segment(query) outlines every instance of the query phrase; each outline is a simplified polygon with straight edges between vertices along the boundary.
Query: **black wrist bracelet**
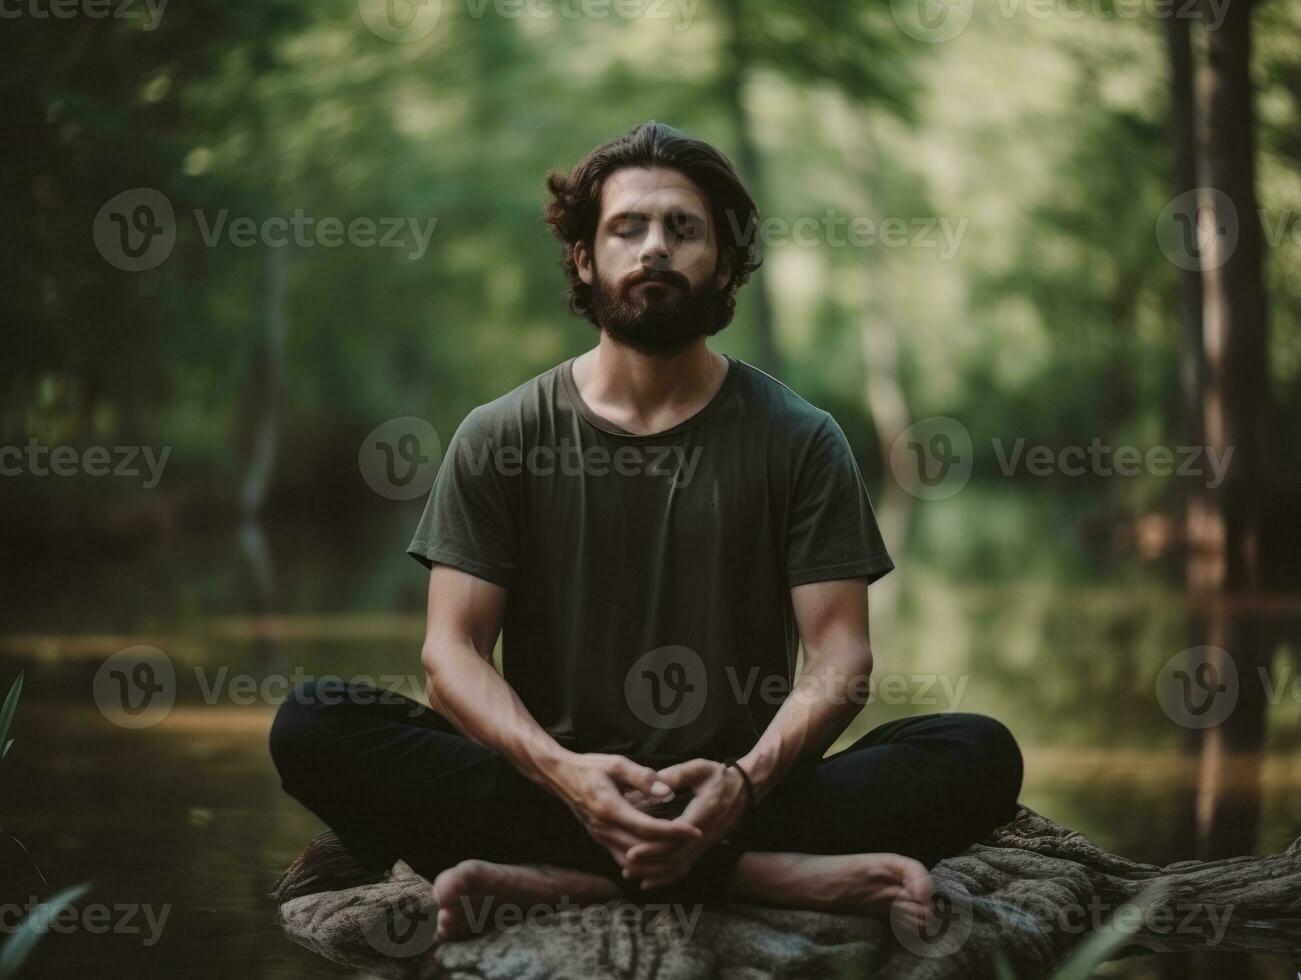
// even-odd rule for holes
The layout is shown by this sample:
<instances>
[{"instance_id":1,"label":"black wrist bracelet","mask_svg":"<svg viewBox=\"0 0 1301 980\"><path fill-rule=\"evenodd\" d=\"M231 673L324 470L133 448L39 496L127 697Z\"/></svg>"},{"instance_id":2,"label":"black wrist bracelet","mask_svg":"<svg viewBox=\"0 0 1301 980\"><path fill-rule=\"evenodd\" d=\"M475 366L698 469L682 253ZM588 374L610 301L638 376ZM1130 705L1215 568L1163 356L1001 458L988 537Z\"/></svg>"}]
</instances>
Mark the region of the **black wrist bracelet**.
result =
<instances>
[{"instance_id":1,"label":"black wrist bracelet","mask_svg":"<svg viewBox=\"0 0 1301 980\"><path fill-rule=\"evenodd\" d=\"M725 768L729 766L734 767L741 776L743 780L748 800L748 807L747 812L753 811L755 804L755 794L753 786L749 777L745 771L734 757L729 757L723 760Z\"/></svg>"}]
</instances>

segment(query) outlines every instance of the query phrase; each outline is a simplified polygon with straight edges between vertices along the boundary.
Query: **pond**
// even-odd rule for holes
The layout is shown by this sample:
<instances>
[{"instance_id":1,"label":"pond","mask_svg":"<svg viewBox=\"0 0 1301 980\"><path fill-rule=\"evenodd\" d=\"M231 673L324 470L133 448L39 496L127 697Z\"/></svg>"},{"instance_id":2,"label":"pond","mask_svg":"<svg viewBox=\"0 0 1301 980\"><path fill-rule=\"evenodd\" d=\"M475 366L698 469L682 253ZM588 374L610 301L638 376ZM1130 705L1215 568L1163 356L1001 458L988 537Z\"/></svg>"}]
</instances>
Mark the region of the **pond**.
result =
<instances>
[{"instance_id":1,"label":"pond","mask_svg":"<svg viewBox=\"0 0 1301 980\"><path fill-rule=\"evenodd\" d=\"M419 501L329 527L277 520L256 531L231 530L163 539L143 553L112 555L97 549L56 548L7 564L8 613L0 639L0 687L24 670L25 687L3 768L3 828L23 840L53 888L90 881L92 890L77 904L106 906L108 921L45 937L23 974L35 977L148 976L300 978L348 975L283 938L266 892L320 824L282 793L266 750L267 730L287 679L325 674L366 675L417 693L426 572L403 552L421 508ZM1219 811L1233 853L1275 853L1301 833L1301 710L1295 648L1242 669L1267 671L1267 696L1256 706L1258 737L1225 764L1216 764L1203 733L1177 723L1157 695L1190 638L1181 568L1119 547L1092 499L974 485L948 501L877 500L878 515L898 568L870 590L878 694L844 738L900 715L955 709L986 712L1005 720L1022 743L1028 765L1023 802L1116 852L1157 865L1210 853L1197 816ZM138 644L162 649L176 677L175 701L162 717L124 717L102 710L106 658ZM1295 978L1296 966L1281 959L1199 955L1129 958L1105 967L1106 976ZM1295 598L1279 597L1260 616L1296 615Z\"/></svg>"}]
</instances>

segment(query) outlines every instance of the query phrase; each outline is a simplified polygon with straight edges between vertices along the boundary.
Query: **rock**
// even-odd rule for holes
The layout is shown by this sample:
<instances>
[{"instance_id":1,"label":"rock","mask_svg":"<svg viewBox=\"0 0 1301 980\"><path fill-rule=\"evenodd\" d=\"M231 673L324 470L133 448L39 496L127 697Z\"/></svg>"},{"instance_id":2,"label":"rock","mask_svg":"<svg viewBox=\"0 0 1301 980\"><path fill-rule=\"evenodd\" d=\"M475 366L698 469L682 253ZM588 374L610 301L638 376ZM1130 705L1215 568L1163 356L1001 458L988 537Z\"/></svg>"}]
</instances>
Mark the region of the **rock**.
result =
<instances>
[{"instance_id":1,"label":"rock","mask_svg":"<svg viewBox=\"0 0 1301 980\"><path fill-rule=\"evenodd\" d=\"M1295 954L1301 947L1301 838L1281 854L1206 862L1184 861L1161 868L1118 857L1025 807L985 841L933 868L941 924L925 937L887 919L730 904L667 907L616 900L601 905L533 910L528 920L487 917L488 927L472 939L439 945L434 939L436 904L430 884L400 861L383 876L363 871L329 833L316 837L273 887L282 926L292 939L332 960L374 976L482 978L604 977L666 980L884 976L909 980L994 977L994 951L1002 949L1019 980L1045 976L1078 943L1109 924L1119 908L1140 897L1146 911L1130 908L1137 924L1125 952L1213 949L1224 951Z\"/></svg>"}]
</instances>

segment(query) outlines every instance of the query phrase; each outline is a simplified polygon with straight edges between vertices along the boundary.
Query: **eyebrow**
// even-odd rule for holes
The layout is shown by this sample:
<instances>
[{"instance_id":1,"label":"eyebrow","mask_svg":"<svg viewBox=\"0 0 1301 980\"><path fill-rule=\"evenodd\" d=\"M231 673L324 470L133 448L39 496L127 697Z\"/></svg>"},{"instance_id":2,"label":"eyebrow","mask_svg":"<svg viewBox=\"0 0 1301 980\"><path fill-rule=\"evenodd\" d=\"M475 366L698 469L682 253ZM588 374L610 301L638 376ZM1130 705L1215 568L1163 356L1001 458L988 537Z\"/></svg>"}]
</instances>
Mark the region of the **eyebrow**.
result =
<instances>
[{"instance_id":1,"label":"eyebrow","mask_svg":"<svg viewBox=\"0 0 1301 980\"><path fill-rule=\"evenodd\" d=\"M625 220L643 220L649 217L648 212L627 210L612 214L605 219L605 223L610 224ZM676 211L693 219L705 221L705 216L689 208L674 206Z\"/></svg>"}]
</instances>

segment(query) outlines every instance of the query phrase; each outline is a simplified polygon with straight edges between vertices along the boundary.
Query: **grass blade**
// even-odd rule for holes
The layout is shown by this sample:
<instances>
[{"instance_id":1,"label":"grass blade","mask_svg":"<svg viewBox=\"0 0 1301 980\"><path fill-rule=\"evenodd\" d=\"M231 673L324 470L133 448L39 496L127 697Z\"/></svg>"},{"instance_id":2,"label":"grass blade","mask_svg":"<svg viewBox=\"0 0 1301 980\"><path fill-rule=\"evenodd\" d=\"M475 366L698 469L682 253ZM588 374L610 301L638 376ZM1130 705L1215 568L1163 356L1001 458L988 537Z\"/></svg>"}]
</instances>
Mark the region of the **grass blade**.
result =
<instances>
[{"instance_id":1,"label":"grass blade","mask_svg":"<svg viewBox=\"0 0 1301 980\"><path fill-rule=\"evenodd\" d=\"M4 754L7 754L9 746L12 744L12 740L6 741L11 723L14 716L23 685L24 673L20 672L13 684L0 711L0 743L5 743Z\"/></svg>"},{"instance_id":2,"label":"grass blade","mask_svg":"<svg viewBox=\"0 0 1301 980\"><path fill-rule=\"evenodd\" d=\"M42 937L53 918L61 908L71 903L90 890L90 882L67 888L36 908L47 910L39 916L29 915L13 932L0 951L0 980L10 980L18 971Z\"/></svg>"}]
</instances>

